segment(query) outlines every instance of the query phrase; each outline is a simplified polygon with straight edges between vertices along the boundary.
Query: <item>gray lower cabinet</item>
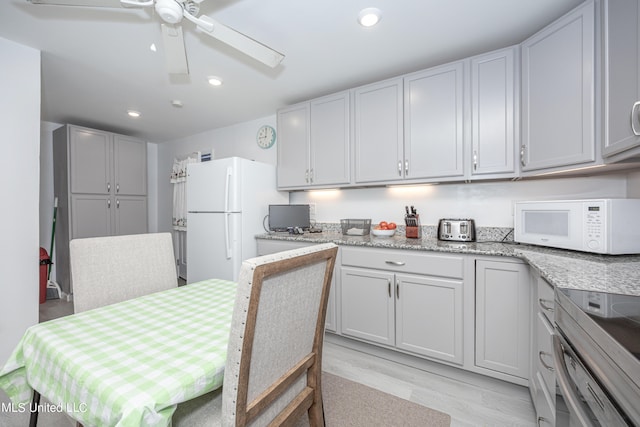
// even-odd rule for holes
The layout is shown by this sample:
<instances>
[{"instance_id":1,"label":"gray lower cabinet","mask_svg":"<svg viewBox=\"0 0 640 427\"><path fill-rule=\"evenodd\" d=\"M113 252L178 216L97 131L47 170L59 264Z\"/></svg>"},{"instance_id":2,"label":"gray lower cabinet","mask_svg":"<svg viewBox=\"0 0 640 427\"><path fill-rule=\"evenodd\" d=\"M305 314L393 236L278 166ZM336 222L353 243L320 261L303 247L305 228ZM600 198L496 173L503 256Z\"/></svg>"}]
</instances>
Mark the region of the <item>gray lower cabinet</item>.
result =
<instances>
[{"instance_id":1,"label":"gray lower cabinet","mask_svg":"<svg viewBox=\"0 0 640 427\"><path fill-rule=\"evenodd\" d=\"M522 124L521 159L522 171L536 171L555 168L566 168L572 165L586 165L596 160L595 151L595 8L593 0L583 4L528 39L521 44L522 64Z\"/></svg>"},{"instance_id":2,"label":"gray lower cabinet","mask_svg":"<svg viewBox=\"0 0 640 427\"><path fill-rule=\"evenodd\" d=\"M342 335L384 345L434 359L460 365L463 361L463 257L457 256L439 255L406 251L348 247L342 247L341 277L339 298L341 323L340 331Z\"/></svg>"},{"instance_id":3,"label":"gray lower cabinet","mask_svg":"<svg viewBox=\"0 0 640 427\"><path fill-rule=\"evenodd\" d=\"M603 91L604 95L603 122L604 129L603 136L603 155L617 161L633 156L638 157L640 153L640 0L603 0L603 58L607 58L603 66Z\"/></svg>"},{"instance_id":4,"label":"gray lower cabinet","mask_svg":"<svg viewBox=\"0 0 640 427\"><path fill-rule=\"evenodd\" d=\"M555 307L554 290L551 285L534 272L530 278L532 287L535 295L532 314L532 345L529 388L535 407L538 426L568 426L568 412L561 397L559 396L556 382L555 365L553 354L554 315Z\"/></svg>"},{"instance_id":5,"label":"gray lower cabinet","mask_svg":"<svg viewBox=\"0 0 640 427\"><path fill-rule=\"evenodd\" d=\"M263 239L257 239L257 255L260 256L298 248L313 245L314 243L294 241L271 240ZM327 309L325 324L325 330L332 332L337 332L336 302L336 284L337 280L336 275L339 270L338 263L339 265L340 248L332 280Z\"/></svg>"},{"instance_id":6,"label":"gray lower cabinet","mask_svg":"<svg viewBox=\"0 0 640 427\"><path fill-rule=\"evenodd\" d=\"M146 142L132 137L73 125L65 125L53 131L54 183L54 193L58 200L58 209L55 241L56 279L65 293L71 292L68 241L79 238L148 233L147 185L147 161Z\"/></svg>"},{"instance_id":7,"label":"gray lower cabinet","mask_svg":"<svg viewBox=\"0 0 640 427\"><path fill-rule=\"evenodd\" d=\"M475 365L481 367L525 379L529 378L530 360L530 347L531 289L527 264L517 261L499 261L484 259L476 259L475 314Z\"/></svg>"}]
</instances>

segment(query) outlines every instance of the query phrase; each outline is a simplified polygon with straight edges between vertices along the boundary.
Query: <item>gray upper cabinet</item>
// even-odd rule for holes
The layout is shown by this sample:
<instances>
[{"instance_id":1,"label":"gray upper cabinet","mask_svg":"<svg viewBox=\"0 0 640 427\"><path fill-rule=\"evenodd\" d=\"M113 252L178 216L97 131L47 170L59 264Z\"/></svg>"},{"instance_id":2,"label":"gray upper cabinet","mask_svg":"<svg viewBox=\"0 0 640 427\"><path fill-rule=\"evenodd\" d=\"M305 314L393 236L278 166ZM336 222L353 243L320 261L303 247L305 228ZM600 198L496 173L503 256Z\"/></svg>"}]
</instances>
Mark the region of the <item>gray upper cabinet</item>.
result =
<instances>
[{"instance_id":1,"label":"gray upper cabinet","mask_svg":"<svg viewBox=\"0 0 640 427\"><path fill-rule=\"evenodd\" d=\"M404 178L403 119L403 82L401 78L396 78L354 89L354 124L355 152L354 157L355 183L371 183L392 181Z\"/></svg>"},{"instance_id":2,"label":"gray upper cabinet","mask_svg":"<svg viewBox=\"0 0 640 427\"><path fill-rule=\"evenodd\" d=\"M350 157L350 93L346 91L334 95L330 95L310 102L310 115L311 119L310 128L310 169L309 174L312 185L331 185L348 184L351 178Z\"/></svg>"},{"instance_id":3,"label":"gray upper cabinet","mask_svg":"<svg viewBox=\"0 0 640 427\"><path fill-rule=\"evenodd\" d=\"M279 189L293 189L347 184L351 181L350 156L350 92L345 91L279 110L277 115L278 125L278 158L277 173Z\"/></svg>"},{"instance_id":4,"label":"gray upper cabinet","mask_svg":"<svg viewBox=\"0 0 640 427\"><path fill-rule=\"evenodd\" d=\"M470 177L475 179L505 177L515 177L518 171L515 156L515 148L518 144L519 139L518 135L517 106L518 99L517 94L518 82L516 64L519 51L517 46L504 49L471 58L470 62L471 74L470 93L471 115L471 154Z\"/></svg>"},{"instance_id":5,"label":"gray upper cabinet","mask_svg":"<svg viewBox=\"0 0 640 427\"><path fill-rule=\"evenodd\" d=\"M595 81L595 35L595 4L591 1L578 7L522 43L522 131L521 162L523 171L530 171L584 164L595 161L595 107L594 103Z\"/></svg>"},{"instance_id":6,"label":"gray upper cabinet","mask_svg":"<svg viewBox=\"0 0 640 427\"><path fill-rule=\"evenodd\" d=\"M309 114L310 108L308 102L287 107L278 111L277 116L278 137L277 150L278 163L277 164L277 184L279 189L284 188L292 188L309 186Z\"/></svg>"},{"instance_id":7,"label":"gray upper cabinet","mask_svg":"<svg viewBox=\"0 0 640 427\"><path fill-rule=\"evenodd\" d=\"M464 134L464 99L463 95L464 79L464 62L460 61L404 76L404 125L405 129L404 148L404 157L402 167L405 179L422 179L459 178L464 175L463 156Z\"/></svg>"},{"instance_id":8,"label":"gray upper cabinet","mask_svg":"<svg viewBox=\"0 0 640 427\"><path fill-rule=\"evenodd\" d=\"M69 190L73 193L110 194L111 176L111 146L111 133L68 125L69 154L69 161L73 168L73 172L69 176L71 186Z\"/></svg>"},{"instance_id":9,"label":"gray upper cabinet","mask_svg":"<svg viewBox=\"0 0 640 427\"><path fill-rule=\"evenodd\" d=\"M126 136L114 134L113 137L114 175L115 195L147 195L147 188L146 143L142 142L138 139Z\"/></svg>"},{"instance_id":10,"label":"gray upper cabinet","mask_svg":"<svg viewBox=\"0 0 640 427\"><path fill-rule=\"evenodd\" d=\"M603 113L604 117L603 156L607 157L619 154L615 160L622 160L632 155L638 156L640 149L626 151L640 146L640 2L636 0L604 0L603 5L603 46L605 62L603 68L603 82L604 102Z\"/></svg>"}]
</instances>

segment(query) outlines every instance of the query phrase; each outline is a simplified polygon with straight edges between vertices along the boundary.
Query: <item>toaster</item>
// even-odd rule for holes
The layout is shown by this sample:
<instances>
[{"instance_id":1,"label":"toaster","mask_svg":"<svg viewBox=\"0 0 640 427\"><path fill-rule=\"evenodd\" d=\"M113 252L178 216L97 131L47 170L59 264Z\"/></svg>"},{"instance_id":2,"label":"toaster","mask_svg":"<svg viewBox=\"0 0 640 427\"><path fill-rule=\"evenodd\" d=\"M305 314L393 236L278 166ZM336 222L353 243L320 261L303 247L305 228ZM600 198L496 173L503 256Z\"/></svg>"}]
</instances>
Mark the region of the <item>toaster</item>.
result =
<instances>
[{"instance_id":1,"label":"toaster","mask_svg":"<svg viewBox=\"0 0 640 427\"><path fill-rule=\"evenodd\" d=\"M437 235L439 240L451 241L472 242L476 240L475 224L473 219L440 219L439 222Z\"/></svg>"}]
</instances>

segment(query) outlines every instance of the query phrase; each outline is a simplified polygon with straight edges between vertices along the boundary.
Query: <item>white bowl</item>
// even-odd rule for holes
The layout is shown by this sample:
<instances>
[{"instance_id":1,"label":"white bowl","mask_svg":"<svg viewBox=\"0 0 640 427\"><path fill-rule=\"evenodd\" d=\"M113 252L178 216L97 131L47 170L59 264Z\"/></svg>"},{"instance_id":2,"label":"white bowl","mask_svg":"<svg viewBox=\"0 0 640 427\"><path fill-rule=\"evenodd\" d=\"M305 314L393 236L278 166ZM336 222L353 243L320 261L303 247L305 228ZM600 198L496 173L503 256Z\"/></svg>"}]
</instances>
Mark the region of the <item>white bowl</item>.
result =
<instances>
[{"instance_id":1,"label":"white bowl","mask_svg":"<svg viewBox=\"0 0 640 427\"><path fill-rule=\"evenodd\" d=\"M394 235L396 231L395 229L389 230L372 228L371 230L370 230L373 235L380 237L390 237Z\"/></svg>"}]
</instances>

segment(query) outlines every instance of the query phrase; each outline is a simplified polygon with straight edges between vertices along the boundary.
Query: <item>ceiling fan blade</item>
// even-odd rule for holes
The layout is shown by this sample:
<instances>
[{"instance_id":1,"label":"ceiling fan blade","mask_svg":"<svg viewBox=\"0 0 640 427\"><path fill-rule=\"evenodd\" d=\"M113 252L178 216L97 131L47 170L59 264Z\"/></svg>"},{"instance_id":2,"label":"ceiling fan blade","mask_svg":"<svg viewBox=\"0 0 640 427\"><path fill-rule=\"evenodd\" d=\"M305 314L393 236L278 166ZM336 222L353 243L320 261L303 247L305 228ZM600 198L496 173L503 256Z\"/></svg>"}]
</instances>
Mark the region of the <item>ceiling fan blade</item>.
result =
<instances>
[{"instance_id":1,"label":"ceiling fan blade","mask_svg":"<svg viewBox=\"0 0 640 427\"><path fill-rule=\"evenodd\" d=\"M167 65L168 72L171 74L189 74L183 35L182 27L163 23L161 26L162 30L164 51Z\"/></svg>"},{"instance_id":2,"label":"ceiling fan blade","mask_svg":"<svg viewBox=\"0 0 640 427\"><path fill-rule=\"evenodd\" d=\"M117 8L122 6L120 0L26 0L33 4L41 4L54 5L71 6L94 7L110 7Z\"/></svg>"},{"instance_id":3,"label":"ceiling fan blade","mask_svg":"<svg viewBox=\"0 0 640 427\"><path fill-rule=\"evenodd\" d=\"M284 57L284 55L253 39L205 15L203 15L193 20L201 31L229 45L247 55L273 68L280 64Z\"/></svg>"}]
</instances>

